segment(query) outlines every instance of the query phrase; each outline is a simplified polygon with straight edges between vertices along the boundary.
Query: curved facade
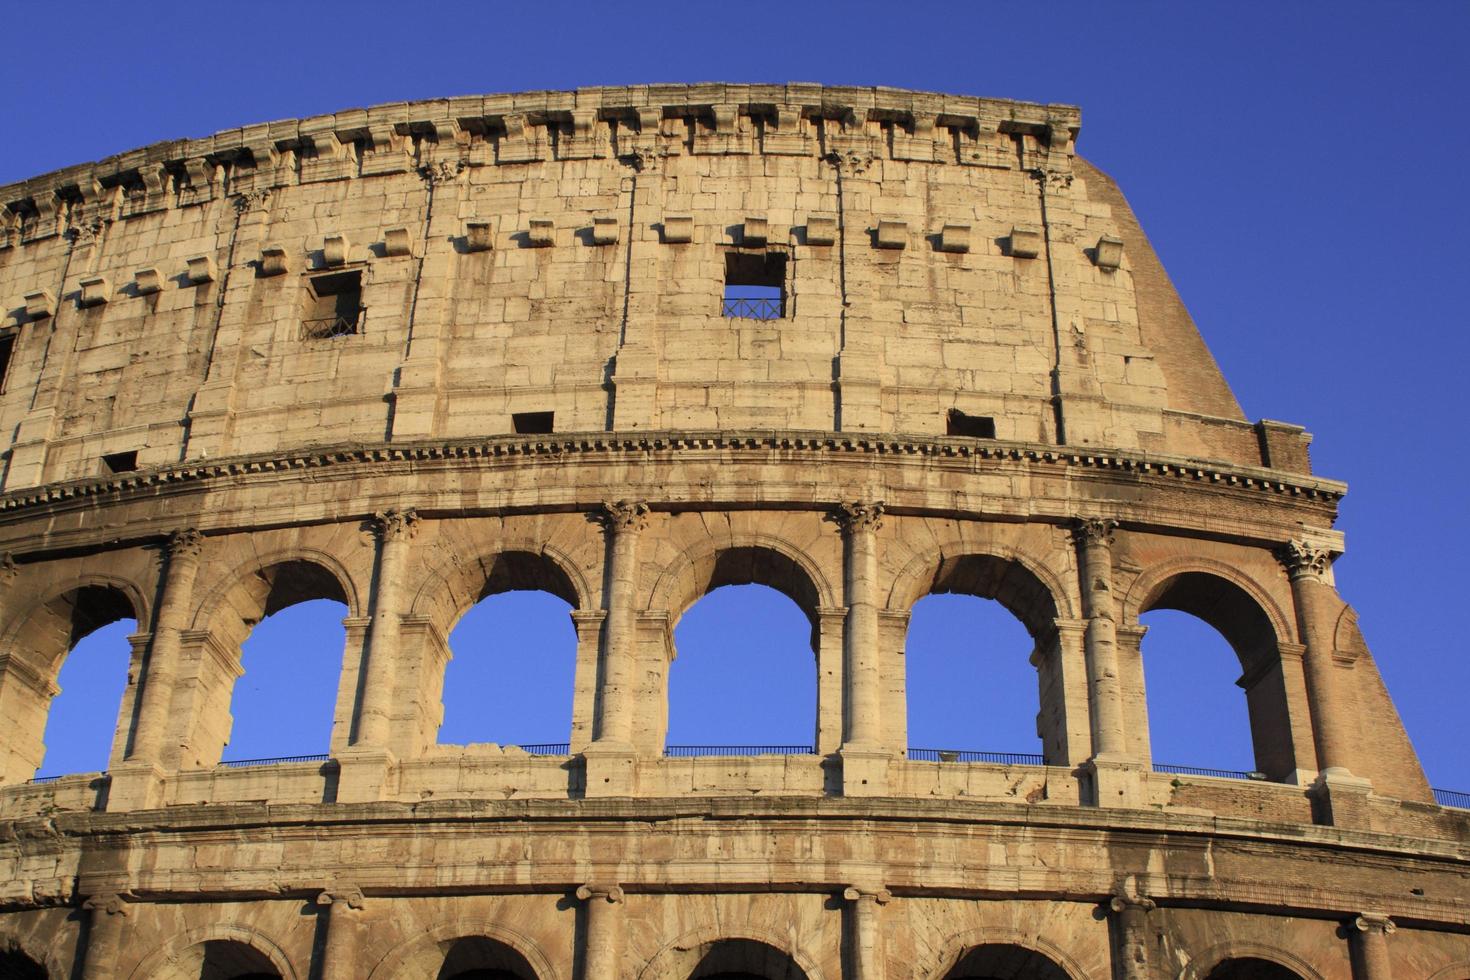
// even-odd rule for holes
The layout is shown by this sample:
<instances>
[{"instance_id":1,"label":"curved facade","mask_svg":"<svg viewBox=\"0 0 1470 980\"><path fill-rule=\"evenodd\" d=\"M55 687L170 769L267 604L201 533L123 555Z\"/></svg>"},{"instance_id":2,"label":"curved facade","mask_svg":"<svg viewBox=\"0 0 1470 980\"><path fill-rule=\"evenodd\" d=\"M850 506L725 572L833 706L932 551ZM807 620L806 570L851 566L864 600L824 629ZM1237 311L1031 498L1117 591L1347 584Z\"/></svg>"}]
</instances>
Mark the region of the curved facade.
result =
<instances>
[{"instance_id":1,"label":"curved facade","mask_svg":"<svg viewBox=\"0 0 1470 980\"><path fill-rule=\"evenodd\" d=\"M1301 427L1245 419L1114 182L1075 155L1076 109L880 89L698 85L491 96L376 107L164 144L0 189L4 469L0 532L0 975L103 978L772 978L1470 978L1470 813L1438 807L1332 572L1341 483L1313 475ZM673 758L664 754L673 623L710 589L754 581L784 592L810 619L818 706L811 753ZM936 591L998 599L1034 638L1043 757L1033 765L914 757L905 730L904 638L913 603ZM449 631L479 598L514 589L544 589L571 604L578 644L573 721L564 747L436 745ZM264 615L318 597L349 609L330 759L222 768L241 643ZM1240 658L1256 758L1254 780L1153 771L1143 690L1139 615L1161 607L1192 613L1221 631ZM127 617L140 623L108 771L33 782L58 668L80 636Z\"/></svg>"}]
</instances>

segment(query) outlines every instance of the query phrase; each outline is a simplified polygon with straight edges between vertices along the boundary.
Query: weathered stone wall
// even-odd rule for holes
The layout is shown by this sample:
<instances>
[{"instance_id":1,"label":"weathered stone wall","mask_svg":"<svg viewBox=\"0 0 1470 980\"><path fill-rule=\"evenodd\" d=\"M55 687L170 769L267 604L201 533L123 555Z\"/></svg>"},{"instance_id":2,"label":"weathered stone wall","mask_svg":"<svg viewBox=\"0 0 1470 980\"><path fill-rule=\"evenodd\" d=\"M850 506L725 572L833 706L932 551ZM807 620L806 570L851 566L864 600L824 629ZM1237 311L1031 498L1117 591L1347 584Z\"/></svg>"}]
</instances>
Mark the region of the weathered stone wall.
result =
<instances>
[{"instance_id":1,"label":"weathered stone wall","mask_svg":"<svg viewBox=\"0 0 1470 980\"><path fill-rule=\"evenodd\" d=\"M387 106L165 144L0 190L0 336L14 339L0 410L7 448L0 521L0 954L64 977L446 977L478 968L531 977L1082 978L1244 977L1261 960L1305 978L1453 977L1470 959L1465 812L1436 806L1352 614L1333 587L1341 484L1311 475L1302 429L1245 420L1115 185L1073 154L1077 110L915 93L801 86L610 89ZM750 581L784 591L810 620L817 700L811 753L667 759L667 681L678 617L710 589ZM993 597L1019 618L1034 640L1041 764L908 758L904 645L911 608L936 591ZM436 745L449 632L478 598L511 589L543 589L568 601L578 641L573 720L564 749ZM241 643L270 611L319 597L347 608L329 759L224 769ZM1239 657L1260 780L1153 772L1141 662L1142 614L1160 607L1188 611L1221 631ZM126 617L139 621L108 770L33 782L59 667L80 635ZM729 259L785 262L782 318L723 317L720 303ZM311 339L321 275L361 276L355 332ZM994 422L994 438L947 431L950 409ZM554 431L512 434L514 414L546 412Z\"/></svg>"}]
</instances>

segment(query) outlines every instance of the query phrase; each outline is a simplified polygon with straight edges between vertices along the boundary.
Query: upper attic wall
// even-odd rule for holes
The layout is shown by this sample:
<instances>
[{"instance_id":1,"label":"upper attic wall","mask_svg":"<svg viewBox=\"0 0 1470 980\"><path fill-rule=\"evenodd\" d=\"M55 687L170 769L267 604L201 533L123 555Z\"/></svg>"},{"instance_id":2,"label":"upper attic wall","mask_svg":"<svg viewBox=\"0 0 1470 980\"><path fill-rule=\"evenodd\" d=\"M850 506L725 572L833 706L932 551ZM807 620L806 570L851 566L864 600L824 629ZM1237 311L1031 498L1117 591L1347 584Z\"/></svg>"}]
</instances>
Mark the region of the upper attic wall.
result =
<instances>
[{"instance_id":1,"label":"upper attic wall","mask_svg":"<svg viewBox=\"0 0 1470 980\"><path fill-rule=\"evenodd\" d=\"M1109 179L1074 156L1077 109L876 89L714 85L600 89L403 104L259 126L153 147L0 189L0 329L15 339L0 406L0 429L10 440L6 488L98 474L109 456L136 452L138 466L346 442L468 439L511 432L548 412L556 430L804 429L948 436L955 411L998 440L1153 453L1307 473L1306 436L1292 426L1247 423L1121 195ZM779 269L784 316L768 320L726 317L720 298L735 261ZM322 274L354 278L362 311L345 336L315 337Z\"/></svg>"}]
</instances>

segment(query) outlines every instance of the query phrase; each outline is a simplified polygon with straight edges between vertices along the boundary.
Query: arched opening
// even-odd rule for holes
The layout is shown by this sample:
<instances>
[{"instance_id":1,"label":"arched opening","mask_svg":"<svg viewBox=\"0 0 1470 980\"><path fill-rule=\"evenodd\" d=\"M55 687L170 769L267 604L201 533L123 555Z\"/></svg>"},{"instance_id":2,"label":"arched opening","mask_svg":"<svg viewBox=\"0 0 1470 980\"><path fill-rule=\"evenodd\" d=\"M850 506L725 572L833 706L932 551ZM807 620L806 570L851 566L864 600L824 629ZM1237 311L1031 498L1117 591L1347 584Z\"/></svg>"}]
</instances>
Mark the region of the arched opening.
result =
<instances>
[{"instance_id":1,"label":"arched opening","mask_svg":"<svg viewBox=\"0 0 1470 980\"><path fill-rule=\"evenodd\" d=\"M1046 584L1017 560L977 553L943 559L911 610L904 650L905 685L910 744L917 758L1065 763L1070 754L1056 625L1058 605ZM953 754L934 750L963 750Z\"/></svg>"},{"instance_id":2,"label":"arched opening","mask_svg":"<svg viewBox=\"0 0 1470 980\"><path fill-rule=\"evenodd\" d=\"M346 635L343 620L348 613L345 603L326 598L306 600L279 610L257 623L241 646L241 674L234 683L229 710L234 722L221 761L230 762L329 754Z\"/></svg>"},{"instance_id":3,"label":"arched opening","mask_svg":"<svg viewBox=\"0 0 1470 980\"><path fill-rule=\"evenodd\" d=\"M1042 743L1036 727L1040 706L1036 671L1029 659L1035 644L1022 623L998 602L969 595L930 594L914 605L905 642L908 741L915 757L967 758L969 753L1042 755Z\"/></svg>"},{"instance_id":4,"label":"arched opening","mask_svg":"<svg viewBox=\"0 0 1470 980\"><path fill-rule=\"evenodd\" d=\"M264 566L240 578L213 604L206 643L218 650L235 651L238 670L231 670L204 649L190 654L198 678L190 749L194 765L319 755L329 752L345 644L344 618L352 608L346 588L335 572L311 559L291 559Z\"/></svg>"},{"instance_id":5,"label":"arched opening","mask_svg":"<svg viewBox=\"0 0 1470 980\"><path fill-rule=\"evenodd\" d=\"M1014 944L994 943L981 945L967 950L945 975L945 980L1069 980L1068 974L1059 964L1038 951Z\"/></svg>"},{"instance_id":6,"label":"arched opening","mask_svg":"<svg viewBox=\"0 0 1470 980\"><path fill-rule=\"evenodd\" d=\"M483 579L469 598L474 603L459 619L447 638L451 654L442 685L443 714L436 741L441 744L500 743L530 746L533 751L564 753L571 726L578 637L569 613L577 607L578 593L566 573L550 557L510 550L482 562Z\"/></svg>"},{"instance_id":7,"label":"arched opening","mask_svg":"<svg viewBox=\"0 0 1470 980\"><path fill-rule=\"evenodd\" d=\"M194 948L201 951L201 962L198 974L199 980L281 980L281 975L268 957L260 951L244 943L230 940L209 940Z\"/></svg>"},{"instance_id":8,"label":"arched opening","mask_svg":"<svg viewBox=\"0 0 1470 980\"><path fill-rule=\"evenodd\" d=\"M506 944L484 937L464 937L447 944L444 961L435 980L537 980L537 974L523 955Z\"/></svg>"},{"instance_id":9,"label":"arched opening","mask_svg":"<svg viewBox=\"0 0 1470 980\"><path fill-rule=\"evenodd\" d=\"M792 558L761 546L723 550L695 569L691 601L675 623L673 635L675 656L668 673L668 720L665 742L670 755L798 753L812 752L817 740L817 589L807 574Z\"/></svg>"},{"instance_id":10,"label":"arched opening","mask_svg":"<svg viewBox=\"0 0 1470 980\"><path fill-rule=\"evenodd\" d=\"M10 723L0 751L0 782L19 782L38 776L106 770L115 747L132 652L126 637L137 629L135 604L119 588L89 584L63 593L36 609L14 633L8 650L0 651L0 715Z\"/></svg>"},{"instance_id":11,"label":"arched opening","mask_svg":"<svg viewBox=\"0 0 1470 980\"><path fill-rule=\"evenodd\" d=\"M1249 769L1276 781L1293 776L1297 764L1284 675L1273 623L1256 599L1235 583L1208 572L1186 572L1168 578L1154 588L1140 609L1140 623L1150 627L1142 642L1150 750L1156 763L1226 770L1243 770L1242 762L1254 760ZM1244 690L1244 706L1229 688L1230 682ZM1210 761L1238 763L1234 765L1209 766ZM1249 731L1249 749L1243 739Z\"/></svg>"},{"instance_id":12,"label":"arched opening","mask_svg":"<svg viewBox=\"0 0 1470 980\"><path fill-rule=\"evenodd\" d=\"M19 950L0 950L0 980L48 980L48 974L44 967Z\"/></svg>"},{"instance_id":13,"label":"arched opening","mask_svg":"<svg viewBox=\"0 0 1470 980\"><path fill-rule=\"evenodd\" d=\"M1301 980L1299 974L1274 962L1254 957L1231 958L1217 965L1206 975L1205 980Z\"/></svg>"},{"instance_id":14,"label":"arched opening","mask_svg":"<svg viewBox=\"0 0 1470 980\"><path fill-rule=\"evenodd\" d=\"M807 975L788 953L762 942L746 939L725 939L710 944L694 970L689 976L689 980L807 980Z\"/></svg>"}]
</instances>

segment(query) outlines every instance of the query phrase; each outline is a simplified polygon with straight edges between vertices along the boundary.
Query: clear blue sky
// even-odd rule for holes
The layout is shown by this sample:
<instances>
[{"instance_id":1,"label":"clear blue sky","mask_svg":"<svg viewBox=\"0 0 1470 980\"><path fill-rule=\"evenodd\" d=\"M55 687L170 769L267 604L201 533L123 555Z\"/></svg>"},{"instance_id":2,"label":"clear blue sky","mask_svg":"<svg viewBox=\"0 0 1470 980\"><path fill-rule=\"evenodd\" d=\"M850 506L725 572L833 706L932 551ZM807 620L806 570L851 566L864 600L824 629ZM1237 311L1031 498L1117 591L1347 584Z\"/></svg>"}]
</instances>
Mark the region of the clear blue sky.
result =
<instances>
[{"instance_id":1,"label":"clear blue sky","mask_svg":"<svg viewBox=\"0 0 1470 980\"><path fill-rule=\"evenodd\" d=\"M1470 102L1470 3L836 3L694 2L489 4L261 3L248 9L157 2L126 14L113 4L15 3L7 13L6 84L0 88L0 181L14 180L156 141L379 102L579 85L708 80L874 84L1077 104L1084 110L1079 151L1119 180L1249 416L1297 421L1313 432L1316 471L1351 484L1341 520L1350 548L1337 567L1340 590L1358 609L1365 634L1434 785L1470 790L1465 714L1470 658L1457 626L1468 588L1464 372L1470 353L1463 290L1470 211L1462 180L1470 155L1464 109ZM1187 710L1168 761L1250 766L1229 705L1218 729ZM1164 667L1232 679L1230 666L1179 624L1156 622L1149 641L1188 653L1150 659L1150 680ZM1000 724L992 737L1025 742L1031 727L967 700L948 716L957 726L923 735L993 749L976 717ZM681 630L729 635L715 602L692 611ZM676 740L730 740L736 736L682 722L675 714ZM935 608L914 629L944 631L947 615ZM564 729L517 732L515 739L561 741ZM1001 676L983 668L970 689L989 692ZM961 615L961 638L985 633Z\"/></svg>"}]
</instances>

